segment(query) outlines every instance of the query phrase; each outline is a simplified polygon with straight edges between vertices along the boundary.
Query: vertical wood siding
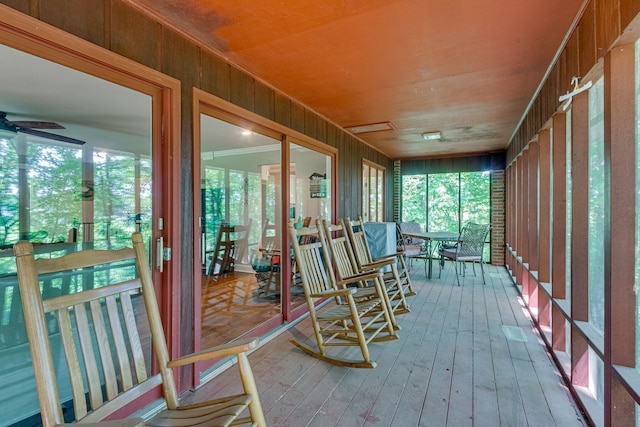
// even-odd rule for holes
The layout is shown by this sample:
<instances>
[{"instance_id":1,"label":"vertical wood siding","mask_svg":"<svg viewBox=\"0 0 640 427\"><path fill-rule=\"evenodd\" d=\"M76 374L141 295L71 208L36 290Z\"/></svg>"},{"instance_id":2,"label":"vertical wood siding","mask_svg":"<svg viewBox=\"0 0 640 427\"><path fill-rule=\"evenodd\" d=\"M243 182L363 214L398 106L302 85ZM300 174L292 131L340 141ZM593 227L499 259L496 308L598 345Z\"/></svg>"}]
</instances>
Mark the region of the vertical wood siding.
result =
<instances>
[{"instance_id":1,"label":"vertical wood siding","mask_svg":"<svg viewBox=\"0 0 640 427\"><path fill-rule=\"evenodd\" d=\"M592 71L605 56L615 42L640 11L640 2L635 1L617 0L596 1L592 0L586 7L583 14L547 78L544 82L540 91L508 146L507 152L506 163L510 164L545 125L550 118L557 112L560 106L559 97L572 89L571 80L573 76L584 78Z\"/></svg>"}]
</instances>

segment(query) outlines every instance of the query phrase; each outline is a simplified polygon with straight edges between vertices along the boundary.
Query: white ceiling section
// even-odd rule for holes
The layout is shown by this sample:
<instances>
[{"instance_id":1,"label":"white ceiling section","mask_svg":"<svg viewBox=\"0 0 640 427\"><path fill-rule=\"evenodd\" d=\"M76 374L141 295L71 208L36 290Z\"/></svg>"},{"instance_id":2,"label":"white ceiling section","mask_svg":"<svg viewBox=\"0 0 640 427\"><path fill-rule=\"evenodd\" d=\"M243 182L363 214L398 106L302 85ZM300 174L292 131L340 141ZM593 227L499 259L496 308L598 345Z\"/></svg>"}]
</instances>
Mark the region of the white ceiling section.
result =
<instances>
[{"instance_id":1,"label":"white ceiling section","mask_svg":"<svg viewBox=\"0 0 640 427\"><path fill-rule=\"evenodd\" d=\"M0 44L0 55L2 62L0 77L0 111L7 112L7 119L11 121L49 121L62 125L66 129L44 131L86 141L90 145L106 149L120 150L125 146L129 152L149 155L151 146L151 97L135 91L17 50ZM53 144L61 144L57 141L29 136L30 139Z\"/></svg>"}]
</instances>

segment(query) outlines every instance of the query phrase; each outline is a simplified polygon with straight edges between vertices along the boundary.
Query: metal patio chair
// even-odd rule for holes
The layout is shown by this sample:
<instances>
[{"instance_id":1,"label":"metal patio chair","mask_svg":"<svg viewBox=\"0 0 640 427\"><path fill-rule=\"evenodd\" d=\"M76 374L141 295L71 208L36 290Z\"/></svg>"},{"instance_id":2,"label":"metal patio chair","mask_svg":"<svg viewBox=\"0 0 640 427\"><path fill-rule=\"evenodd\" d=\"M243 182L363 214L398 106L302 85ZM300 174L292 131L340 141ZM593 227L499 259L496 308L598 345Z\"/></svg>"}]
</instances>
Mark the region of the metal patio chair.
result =
<instances>
[{"instance_id":1,"label":"metal patio chair","mask_svg":"<svg viewBox=\"0 0 640 427\"><path fill-rule=\"evenodd\" d=\"M483 284L486 284L484 273L483 260L483 252L486 239L491 227L490 224L485 224L467 223L460 234L459 241L454 247L443 247L439 250L439 254L442 258L442 260L447 259L454 261L454 266L456 274L456 278L458 286L460 285L459 274L465 274L466 262L479 262L482 274ZM440 273L444 262L440 262ZM463 268L462 272L457 271ZM475 273L475 265L474 267L474 275Z\"/></svg>"}]
</instances>

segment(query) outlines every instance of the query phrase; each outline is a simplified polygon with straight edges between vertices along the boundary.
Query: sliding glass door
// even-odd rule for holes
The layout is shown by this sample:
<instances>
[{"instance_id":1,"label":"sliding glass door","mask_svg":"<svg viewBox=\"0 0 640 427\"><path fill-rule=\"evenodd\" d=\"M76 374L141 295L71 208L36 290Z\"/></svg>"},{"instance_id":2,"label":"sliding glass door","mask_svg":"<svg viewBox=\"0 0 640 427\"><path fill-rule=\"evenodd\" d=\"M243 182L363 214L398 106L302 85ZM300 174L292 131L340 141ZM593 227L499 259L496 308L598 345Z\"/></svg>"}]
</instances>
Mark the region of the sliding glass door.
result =
<instances>
[{"instance_id":1,"label":"sliding glass door","mask_svg":"<svg viewBox=\"0 0 640 427\"><path fill-rule=\"evenodd\" d=\"M299 275L292 255L288 227L314 226L317 219L334 220L335 204L335 162L337 150L301 135L292 136L287 128L198 89L193 89L194 115L194 139L194 248L196 267L194 273L194 311L195 327L194 346L197 351L213 345L224 344L241 337L262 336L306 313L307 309ZM214 369L216 361L198 363L195 372L195 382L205 380Z\"/></svg>"},{"instance_id":2,"label":"sliding glass door","mask_svg":"<svg viewBox=\"0 0 640 427\"><path fill-rule=\"evenodd\" d=\"M205 113L200 115L200 230L197 239L200 243L201 298L200 303L201 323L200 344L202 348L227 342L256 330L263 324L282 315L281 273L283 260L281 219L282 193L283 170L281 166L282 145L276 134L256 130L253 126L230 123Z\"/></svg>"},{"instance_id":3,"label":"sliding glass door","mask_svg":"<svg viewBox=\"0 0 640 427\"><path fill-rule=\"evenodd\" d=\"M20 239L32 242L36 257L53 257L87 249L114 249L131 245L131 234L137 230L144 234L149 254L156 248L151 244L158 211L154 210L154 195L162 193L162 180L153 180L154 141L160 141L159 123L154 124L153 105L162 106L162 100L142 91L135 90L0 44L0 54L4 58L0 80L0 384L14 392L3 394L0 403L3 426L33 418L37 420L39 410L12 250L13 244ZM52 278L42 283L43 297L48 298L100 286L102 275L109 272L83 271L70 277ZM65 363L60 349L57 322L52 318L49 330L56 367ZM70 389L63 376L60 380L60 398L64 402L70 399ZM143 351L151 352L148 339Z\"/></svg>"}]
</instances>

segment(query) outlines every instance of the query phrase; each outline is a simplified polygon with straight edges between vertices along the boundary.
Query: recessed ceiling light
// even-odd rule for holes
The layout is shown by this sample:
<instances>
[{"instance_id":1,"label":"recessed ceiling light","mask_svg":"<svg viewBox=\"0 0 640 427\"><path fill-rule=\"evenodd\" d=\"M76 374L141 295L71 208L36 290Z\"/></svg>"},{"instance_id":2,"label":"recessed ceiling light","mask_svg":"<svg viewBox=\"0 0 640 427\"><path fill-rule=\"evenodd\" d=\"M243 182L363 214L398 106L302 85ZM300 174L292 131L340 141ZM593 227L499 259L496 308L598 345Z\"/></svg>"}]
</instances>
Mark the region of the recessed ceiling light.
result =
<instances>
[{"instance_id":1,"label":"recessed ceiling light","mask_svg":"<svg viewBox=\"0 0 640 427\"><path fill-rule=\"evenodd\" d=\"M421 134L423 139L428 141L433 140L440 140L442 136L440 131L434 131L432 132L425 132Z\"/></svg>"},{"instance_id":2,"label":"recessed ceiling light","mask_svg":"<svg viewBox=\"0 0 640 427\"><path fill-rule=\"evenodd\" d=\"M243 130L242 133L242 135L251 135L252 133L252 131L248 130Z\"/></svg>"},{"instance_id":3,"label":"recessed ceiling light","mask_svg":"<svg viewBox=\"0 0 640 427\"><path fill-rule=\"evenodd\" d=\"M380 122L382 123L377 123L362 125L348 127L344 128L354 134L373 132L389 130L396 129L390 122Z\"/></svg>"}]
</instances>

